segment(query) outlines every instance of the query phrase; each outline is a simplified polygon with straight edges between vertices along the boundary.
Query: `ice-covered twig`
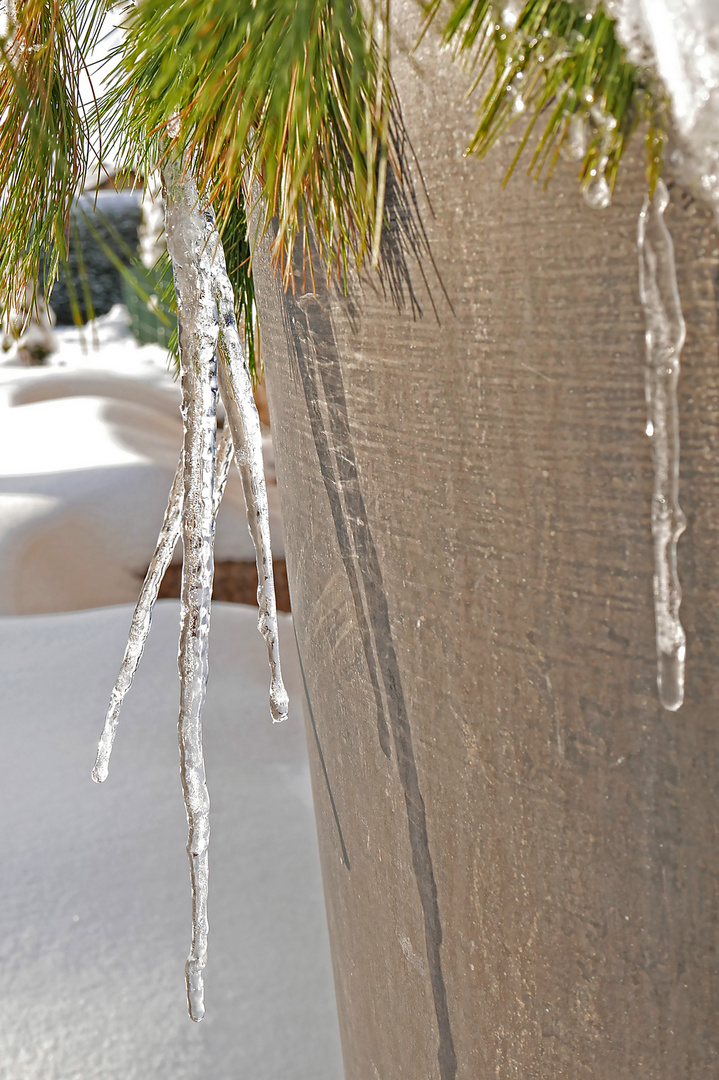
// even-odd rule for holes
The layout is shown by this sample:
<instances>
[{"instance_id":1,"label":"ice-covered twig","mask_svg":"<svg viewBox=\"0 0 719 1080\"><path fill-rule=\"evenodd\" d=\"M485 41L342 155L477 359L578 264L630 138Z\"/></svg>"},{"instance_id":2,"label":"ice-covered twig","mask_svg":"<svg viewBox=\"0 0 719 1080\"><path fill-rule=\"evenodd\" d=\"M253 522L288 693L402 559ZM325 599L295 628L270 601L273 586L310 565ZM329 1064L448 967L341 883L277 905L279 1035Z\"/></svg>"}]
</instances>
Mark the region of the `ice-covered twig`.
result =
<instances>
[{"instance_id":1,"label":"ice-covered twig","mask_svg":"<svg viewBox=\"0 0 719 1080\"><path fill-rule=\"evenodd\" d=\"M653 580L658 668L657 680L660 699L666 709L675 711L683 704L685 669L686 637L679 616L681 593L677 570L677 541L687 524L678 502L680 448L677 386L685 328L677 286L673 244L664 219L664 212L669 202L669 192L661 179L650 202L647 198L640 214L638 228L639 272L639 290L646 321L646 352L645 385L648 412L647 433L651 438L654 469L651 521L654 549L654 576Z\"/></svg>"},{"instance_id":2,"label":"ice-covered twig","mask_svg":"<svg viewBox=\"0 0 719 1080\"><path fill-rule=\"evenodd\" d=\"M104 727L99 743L92 778L97 782L102 782L107 778L110 759L122 704L133 682L150 630L153 610L164 575L170 563L180 532L183 481L182 460L181 456L170 492L167 507L158 539L132 618L126 649L118 677L112 692ZM218 441L217 458L213 491L213 514L215 521L226 483L233 450L230 429L226 424Z\"/></svg>"},{"instance_id":3,"label":"ice-covered twig","mask_svg":"<svg viewBox=\"0 0 719 1080\"><path fill-rule=\"evenodd\" d=\"M172 261L177 301L182 379L184 436L183 459L183 512L182 519L183 565L181 593L181 620L178 664L180 675L180 710L178 724L182 781L189 828L188 850L192 884L192 943L186 966L188 1005L192 1019L198 1021L205 1015L203 973L206 962L208 926L207 915L209 824L209 803L202 746L202 716L207 680L214 537L213 484L216 444L217 344L218 324L212 277L214 220L201 206L195 182L179 161L168 161L164 167L167 247Z\"/></svg>"},{"instance_id":4,"label":"ice-covered twig","mask_svg":"<svg viewBox=\"0 0 719 1080\"><path fill-rule=\"evenodd\" d=\"M103 730L99 742L92 777L96 782L102 782L107 778L111 753L118 724L121 707L134 679L149 633L153 609L163 577L170 563L180 532L183 481L181 456L173 481L164 518L154 553L147 571L133 615L124 656L116 682L112 692Z\"/></svg>"},{"instance_id":5,"label":"ice-covered twig","mask_svg":"<svg viewBox=\"0 0 719 1080\"><path fill-rule=\"evenodd\" d=\"M214 265L215 294L219 316L219 385L234 443L236 463L241 477L246 504L248 524L255 548L258 577L257 595L259 610L258 627L266 642L271 673L270 710L274 723L287 718L289 703L281 673L276 604L272 562L268 504L262 454L262 438L258 414L252 391L251 379L235 318L233 290L226 271L222 249L218 242Z\"/></svg>"}]
</instances>

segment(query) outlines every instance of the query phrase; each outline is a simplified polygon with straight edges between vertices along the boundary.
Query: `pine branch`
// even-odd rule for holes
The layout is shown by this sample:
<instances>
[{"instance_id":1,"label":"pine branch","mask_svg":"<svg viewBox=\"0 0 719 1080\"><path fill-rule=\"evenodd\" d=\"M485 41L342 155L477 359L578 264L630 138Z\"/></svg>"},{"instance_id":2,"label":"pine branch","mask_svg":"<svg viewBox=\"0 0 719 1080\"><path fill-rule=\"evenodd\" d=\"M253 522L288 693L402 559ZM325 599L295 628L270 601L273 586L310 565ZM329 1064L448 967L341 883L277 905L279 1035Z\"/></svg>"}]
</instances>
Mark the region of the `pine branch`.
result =
<instances>
[{"instance_id":1,"label":"pine branch","mask_svg":"<svg viewBox=\"0 0 719 1080\"><path fill-rule=\"evenodd\" d=\"M251 192L257 182L263 197L262 222L265 229L273 218L279 222L274 252L289 275L289 256L304 219L312 220L324 262L345 271L350 260L359 261L376 246L383 218L382 190L390 90L389 71L358 8L347 0L212 0L140 0L127 22L127 44L118 57L118 85L106 107L123 163L148 166L160 160L160 144L173 117L177 120L165 152L189 156L201 190L212 200L221 226L225 229L240 191Z\"/></svg>"},{"instance_id":2,"label":"pine branch","mask_svg":"<svg viewBox=\"0 0 719 1080\"><path fill-rule=\"evenodd\" d=\"M512 123L524 123L525 129L507 178L529 145L533 132L538 131L528 171L536 177L550 177L560 155L579 163L581 186L586 192L604 176L609 190L613 188L621 159L638 124L646 124L647 176L652 191L660 173L668 120L668 100L657 78L630 62L615 33L615 22L599 7L592 11L584 3L561 0L529 0L505 7L485 0L454 0L452 12L443 28L443 38L475 76L474 90L487 72L493 72L477 112L477 128L468 150L483 157ZM432 0L427 9L425 27L438 16L441 0Z\"/></svg>"},{"instance_id":3,"label":"pine branch","mask_svg":"<svg viewBox=\"0 0 719 1080\"><path fill-rule=\"evenodd\" d=\"M91 158L90 131L92 119L81 102L80 80L88 53L97 41L106 9L104 4L86 5L74 0L24 0L0 45L0 190L4 199L0 219L0 278L4 284L0 308L4 315L10 307L22 303L27 285L37 282L42 251L54 253L45 274L49 285L54 280L59 259L66 259L70 206L87 173Z\"/></svg>"}]
</instances>

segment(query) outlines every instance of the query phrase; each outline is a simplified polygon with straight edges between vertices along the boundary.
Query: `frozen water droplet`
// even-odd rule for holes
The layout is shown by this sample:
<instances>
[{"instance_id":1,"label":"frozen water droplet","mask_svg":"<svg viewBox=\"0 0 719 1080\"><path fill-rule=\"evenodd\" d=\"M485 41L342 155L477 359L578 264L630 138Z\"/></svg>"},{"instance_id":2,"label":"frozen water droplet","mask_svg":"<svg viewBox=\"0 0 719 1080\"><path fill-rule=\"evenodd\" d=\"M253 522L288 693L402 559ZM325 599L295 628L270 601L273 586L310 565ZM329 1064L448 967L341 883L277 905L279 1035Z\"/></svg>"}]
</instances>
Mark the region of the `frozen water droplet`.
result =
<instances>
[{"instance_id":1,"label":"frozen water droplet","mask_svg":"<svg viewBox=\"0 0 719 1080\"><path fill-rule=\"evenodd\" d=\"M561 153L565 160L572 162L582 161L586 155L588 143L588 135L586 118L578 114L573 114L570 119L567 128L567 133L561 148Z\"/></svg>"},{"instance_id":2,"label":"frozen water droplet","mask_svg":"<svg viewBox=\"0 0 719 1080\"><path fill-rule=\"evenodd\" d=\"M522 96L518 91L514 84L509 84L506 89L507 94L512 98L512 108L514 112L519 113L523 112L525 108L525 103Z\"/></svg>"},{"instance_id":3,"label":"frozen water droplet","mask_svg":"<svg viewBox=\"0 0 719 1080\"><path fill-rule=\"evenodd\" d=\"M611 202L611 193L609 185L604 174L592 169L590 172L590 182L583 192L585 202L593 209L603 209L609 206Z\"/></svg>"},{"instance_id":4,"label":"frozen water droplet","mask_svg":"<svg viewBox=\"0 0 719 1080\"><path fill-rule=\"evenodd\" d=\"M502 9L501 16L502 27L507 31L513 31L516 27L525 5L523 0L509 0Z\"/></svg>"},{"instance_id":5,"label":"frozen water droplet","mask_svg":"<svg viewBox=\"0 0 719 1080\"><path fill-rule=\"evenodd\" d=\"M645 390L648 412L647 431L651 424L654 473L651 519L654 554L653 584L658 665L657 680L660 699L664 707L672 711L678 709L683 702L686 638L680 619L681 590L677 569L677 542L687 524L678 501L680 452L677 384L685 329L677 286L673 244L664 219L669 193L663 181L659 179L652 201L646 198L638 222L639 291L646 322Z\"/></svg>"}]
</instances>

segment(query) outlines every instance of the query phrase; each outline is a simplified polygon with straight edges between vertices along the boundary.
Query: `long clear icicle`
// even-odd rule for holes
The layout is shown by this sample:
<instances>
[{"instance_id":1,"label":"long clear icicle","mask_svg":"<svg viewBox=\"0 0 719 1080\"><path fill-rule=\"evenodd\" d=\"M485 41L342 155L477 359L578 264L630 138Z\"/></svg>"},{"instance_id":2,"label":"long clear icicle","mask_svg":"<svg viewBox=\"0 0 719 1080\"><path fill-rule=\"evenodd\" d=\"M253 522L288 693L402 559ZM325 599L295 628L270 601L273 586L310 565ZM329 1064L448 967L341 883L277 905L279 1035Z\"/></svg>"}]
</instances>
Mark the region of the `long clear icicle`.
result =
<instances>
[{"instance_id":1,"label":"long clear icicle","mask_svg":"<svg viewBox=\"0 0 719 1080\"><path fill-rule=\"evenodd\" d=\"M648 412L647 433L651 437L654 472L651 518L654 552L654 577L653 581L658 667L657 682L661 704L670 711L680 709L684 696L686 637L679 616L681 593L677 570L677 542L687 523L678 502L680 445L677 387L685 329L677 285L673 243L664 219L664 212L669 202L669 192L661 179L657 184L653 199L646 198L638 222L639 290L646 321L646 351L645 388Z\"/></svg>"},{"instance_id":2,"label":"long clear icicle","mask_svg":"<svg viewBox=\"0 0 719 1080\"><path fill-rule=\"evenodd\" d=\"M225 268L224 255L218 238L215 256L215 294L220 322L219 345L219 386L233 438L236 463L242 480L249 529L255 546L258 575L257 599L259 608L258 627L266 642L271 673L270 709L273 722L280 722L288 716L289 699L282 681L280 660L276 602L273 573L269 523L269 512L262 456L262 439L259 419L252 391L251 379L235 318L233 290Z\"/></svg>"},{"instance_id":3,"label":"long clear icicle","mask_svg":"<svg viewBox=\"0 0 719 1080\"><path fill-rule=\"evenodd\" d=\"M202 712L206 691L211 597L214 561L213 479L215 462L217 374L216 357L218 322L212 282L212 235L214 230L211 215L202 211L195 182L179 161L169 161L162 170L166 199L167 247L172 260L177 300L182 380L184 436L183 459L184 484L182 526L183 556L180 640L178 662L180 677L180 708L178 724L182 782L189 829L188 850L192 887L192 945L185 968L189 1011L193 1020L200 1021L205 1014L203 974L207 953L208 854L210 833L209 804L202 745Z\"/></svg>"},{"instance_id":4,"label":"long clear icicle","mask_svg":"<svg viewBox=\"0 0 719 1080\"><path fill-rule=\"evenodd\" d=\"M134 680L150 630L153 610L165 572L170 564L175 547L180 535L183 483L182 457L181 455L171 489L163 522L158 539L132 618L127 644L118 677L112 691L104 726L98 746L92 777L98 784L108 777L110 758L123 702ZM213 490L213 515L215 520L226 484L233 447L228 424L223 430L218 443L217 460Z\"/></svg>"}]
</instances>

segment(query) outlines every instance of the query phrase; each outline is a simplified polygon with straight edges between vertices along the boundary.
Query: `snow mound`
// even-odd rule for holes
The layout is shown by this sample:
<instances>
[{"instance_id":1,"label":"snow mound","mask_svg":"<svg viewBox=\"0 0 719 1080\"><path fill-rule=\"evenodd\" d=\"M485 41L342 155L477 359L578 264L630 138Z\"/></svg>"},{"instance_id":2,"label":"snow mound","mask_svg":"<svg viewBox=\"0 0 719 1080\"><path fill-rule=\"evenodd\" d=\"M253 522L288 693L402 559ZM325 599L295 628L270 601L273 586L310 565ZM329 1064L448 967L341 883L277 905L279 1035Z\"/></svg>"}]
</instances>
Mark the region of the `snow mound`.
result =
<instances>
[{"instance_id":1,"label":"snow mound","mask_svg":"<svg viewBox=\"0 0 719 1080\"><path fill-rule=\"evenodd\" d=\"M0 615L63 611L135 601L154 547L182 443L179 384L169 370L166 351L158 346L137 346L129 333L127 310L120 305L85 327L56 330L59 346L45 367L23 368L11 357L0 365ZM240 482L233 468L219 515L216 542L217 560L254 560ZM283 553L270 433L264 439L275 555Z\"/></svg>"}]
</instances>

